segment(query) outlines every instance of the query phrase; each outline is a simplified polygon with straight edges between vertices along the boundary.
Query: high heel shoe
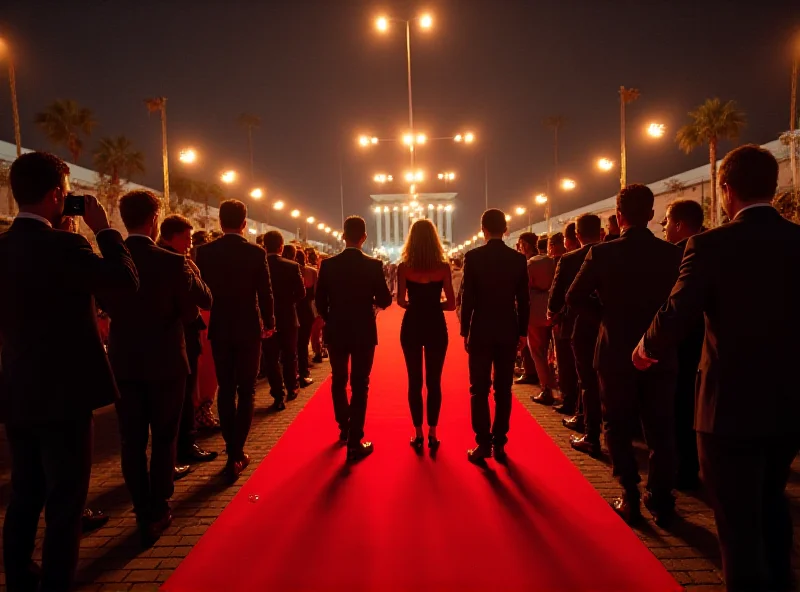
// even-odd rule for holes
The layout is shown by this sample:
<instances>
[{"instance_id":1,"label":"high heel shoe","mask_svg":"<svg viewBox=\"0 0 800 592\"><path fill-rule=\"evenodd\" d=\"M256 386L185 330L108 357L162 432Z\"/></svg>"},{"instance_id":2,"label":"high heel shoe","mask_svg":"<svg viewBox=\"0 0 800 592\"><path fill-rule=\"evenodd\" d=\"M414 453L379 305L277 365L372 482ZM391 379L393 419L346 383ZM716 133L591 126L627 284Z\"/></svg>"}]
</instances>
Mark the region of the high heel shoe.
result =
<instances>
[{"instance_id":1,"label":"high heel shoe","mask_svg":"<svg viewBox=\"0 0 800 592\"><path fill-rule=\"evenodd\" d=\"M432 450L438 449L440 445L441 441L435 437L429 436L428 439L428 447Z\"/></svg>"},{"instance_id":2,"label":"high heel shoe","mask_svg":"<svg viewBox=\"0 0 800 592\"><path fill-rule=\"evenodd\" d=\"M415 437L410 440L410 444L416 451L420 451L423 449L424 445L424 438L422 437Z\"/></svg>"}]
</instances>

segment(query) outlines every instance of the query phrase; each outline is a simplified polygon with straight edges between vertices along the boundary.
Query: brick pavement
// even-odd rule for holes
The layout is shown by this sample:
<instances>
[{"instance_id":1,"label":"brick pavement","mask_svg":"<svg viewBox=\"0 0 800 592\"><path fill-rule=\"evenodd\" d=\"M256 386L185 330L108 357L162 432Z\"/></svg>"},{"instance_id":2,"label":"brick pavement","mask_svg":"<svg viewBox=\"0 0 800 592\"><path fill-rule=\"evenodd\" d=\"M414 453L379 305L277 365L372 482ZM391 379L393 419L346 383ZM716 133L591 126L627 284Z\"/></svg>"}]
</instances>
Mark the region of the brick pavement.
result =
<instances>
[{"instance_id":1,"label":"brick pavement","mask_svg":"<svg viewBox=\"0 0 800 592\"><path fill-rule=\"evenodd\" d=\"M257 394L257 411L247 448L253 461L237 485L227 487L218 477L224 463L224 456L211 463L196 465L189 476L177 482L173 505L175 522L153 548L144 550L139 547L135 521L119 468L119 439L114 408L105 408L96 414L95 458L87 506L104 510L110 517L108 525L83 539L78 575L81 591L155 590L165 581L268 453L308 401L329 372L328 364L313 369L315 385L301 392L300 397L279 415L264 412L270 401L267 385L260 383ZM643 543L659 558L675 579L689 590L711 592L722 589L719 571L719 560L712 514L702 497L678 494L678 511L680 518L668 533L648 521L635 531ZM561 426L561 415L530 401L530 395L539 392L537 387L522 386L514 390L519 400L601 495L610 500L620 491L611 476L607 457L593 459L571 449L569 445L569 431ZM0 519L4 514L9 494L9 466L6 445L0 443ZM789 490L796 525L800 524L800 463L796 462L790 479ZM212 450L223 450L221 435L213 434L201 438L202 445ZM646 450L640 445L640 460L643 467L646 460ZM0 587L5 582L0 572Z\"/></svg>"}]
</instances>

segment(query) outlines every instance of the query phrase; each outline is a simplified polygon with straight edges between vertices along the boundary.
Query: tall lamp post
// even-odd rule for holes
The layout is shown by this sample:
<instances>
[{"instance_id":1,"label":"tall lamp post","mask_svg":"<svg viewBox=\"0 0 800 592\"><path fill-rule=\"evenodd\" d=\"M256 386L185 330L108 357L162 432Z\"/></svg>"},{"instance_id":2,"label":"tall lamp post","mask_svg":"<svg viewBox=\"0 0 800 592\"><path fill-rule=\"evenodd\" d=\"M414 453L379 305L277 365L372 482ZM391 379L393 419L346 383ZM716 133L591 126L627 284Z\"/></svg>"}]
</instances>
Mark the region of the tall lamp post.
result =
<instances>
[{"instance_id":1,"label":"tall lamp post","mask_svg":"<svg viewBox=\"0 0 800 592\"><path fill-rule=\"evenodd\" d=\"M163 181L164 193L165 211L169 212L170 205L169 192L168 154L167 145L166 108L167 97L157 97L144 100L149 113L159 111L161 116L162 138Z\"/></svg>"},{"instance_id":2,"label":"tall lamp post","mask_svg":"<svg viewBox=\"0 0 800 592\"><path fill-rule=\"evenodd\" d=\"M0 37L0 59L5 57L7 61L13 121L17 157L21 156L21 136L16 87L14 62L8 44Z\"/></svg>"},{"instance_id":3,"label":"tall lamp post","mask_svg":"<svg viewBox=\"0 0 800 592\"><path fill-rule=\"evenodd\" d=\"M620 165L620 185L623 189L627 184L627 172L626 149L626 126L625 122L626 110L626 104L630 103L639 98L640 93L637 89L621 86L619 90L620 100L620 144L621 148Z\"/></svg>"}]
</instances>

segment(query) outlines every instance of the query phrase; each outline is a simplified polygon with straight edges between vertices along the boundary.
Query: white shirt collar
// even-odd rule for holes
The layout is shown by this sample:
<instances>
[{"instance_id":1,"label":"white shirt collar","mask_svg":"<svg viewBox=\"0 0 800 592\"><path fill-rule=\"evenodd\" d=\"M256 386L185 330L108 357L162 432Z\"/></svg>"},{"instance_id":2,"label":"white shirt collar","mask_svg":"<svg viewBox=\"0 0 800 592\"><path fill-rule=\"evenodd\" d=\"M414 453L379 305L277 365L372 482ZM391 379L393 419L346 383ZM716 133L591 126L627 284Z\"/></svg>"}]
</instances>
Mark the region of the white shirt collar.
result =
<instances>
[{"instance_id":1,"label":"white shirt collar","mask_svg":"<svg viewBox=\"0 0 800 592\"><path fill-rule=\"evenodd\" d=\"M43 223L52 228L52 225L50 221L43 217L29 212L19 212L16 216L17 219L27 219L36 220Z\"/></svg>"},{"instance_id":2,"label":"white shirt collar","mask_svg":"<svg viewBox=\"0 0 800 592\"><path fill-rule=\"evenodd\" d=\"M738 218L744 211L761 207L768 207L772 208L773 207L771 203L761 202L763 203L757 203L746 206L738 211L734 218L734 220Z\"/></svg>"}]
</instances>

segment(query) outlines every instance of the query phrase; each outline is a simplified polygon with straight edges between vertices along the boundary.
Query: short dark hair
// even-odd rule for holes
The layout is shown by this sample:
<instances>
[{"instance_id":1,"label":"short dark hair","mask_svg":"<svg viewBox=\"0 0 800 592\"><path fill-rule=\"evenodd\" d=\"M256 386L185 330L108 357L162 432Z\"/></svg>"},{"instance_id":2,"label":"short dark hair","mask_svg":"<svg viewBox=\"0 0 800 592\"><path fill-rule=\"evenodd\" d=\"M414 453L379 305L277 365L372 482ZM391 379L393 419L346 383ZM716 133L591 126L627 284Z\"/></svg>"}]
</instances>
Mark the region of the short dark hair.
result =
<instances>
[{"instance_id":1,"label":"short dark hair","mask_svg":"<svg viewBox=\"0 0 800 592\"><path fill-rule=\"evenodd\" d=\"M305 266L306 264L306 254L303 249L297 249L296 252L295 257L295 261L301 266Z\"/></svg>"},{"instance_id":2,"label":"short dark hair","mask_svg":"<svg viewBox=\"0 0 800 592\"><path fill-rule=\"evenodd\" d=\"M294 261L296 256L297 250L295 246L291 244L285 244L282 251L282 257L290 260Z\"/></svg>"},{"instance_id":3,"label":"short dark hair","mask_svg":"<svg viewBox=\"0 0 800 592\"><path fill-rule=\"evenodd\" d=\"M188 218L179 214L173 214L164 218L160 226L160 236L165 240L171 240L176 235L194 228Z\"/></svg>"},{"instance_id":4,"label":"short dark hair","mask_svg":"<svg viewBox=\"0 0 800 592\"><path fill-rule=\"evenodd\" d=\"M161 201L153 192L146 190L135 190L127 193L119 199L119 212L126 229L133 229L141 227L145 224L154 216L158 214L161 208Z\"/></svg>"},{"instance_id":5,"label":"short dark hair","mask_svg":"<svg viewBox=\"0 0 800 592\"><path fill-rule=\"evenodd\" d=\"M350 216L344 221L342 234L345 240L349 242L356 242L366 235L366 223L364 219L359 216Z\"/></svg>"},{"instance_id":6,"label":"short dark hair","mask_svg":"<svg viewBox=\"0 0 800 592\"><path fill-rule=\"evenodd\" d=\"M488 209L482 214L481 221L481 227L493 235L504 234L507 230L507 223L505 213L498 209Z\"/></svg>"},{"instance_id":7,"label":"short dark hair","mask_svg":"<svg viewBox=\"0 0 800 592\"><path fill-rule=\"evenodd\" d=\"M692 200L678 200L671 203L667 206L667 216L675 221L685 224L693 231L698 231L702 228L704 219L704 212L700 203Z\"/></svg>"},{"instance_id":8,"label":"short dark hair","mask_svg":"<svg viewBox=\"0 0 800 592\"><path fill-rule=\"evenodd\" d=\"M199 246L205 244L209 241L209 233L205 230L197 230L192 235L192 242L193 246Z\"/></svg>"},{"instance_id":9,"label":"short dark hair","mask_svg":"<svg viewBox=\"0 0 800 592\"><path fill-rule=\"evenodd\" d=\"M233 199L222 201L219 208L219 220L222 228L231 229L237 229L242 227L247 217L247 207L243 202Z\"/></svg>"},{"instance_id":10,"label":"short dark hair","mask_svg":"<svg viewBox=\"0 0 800 592\"><path fill-rule=\"evenodd\" d=\"M631 184L621 189L617 196L616 203L617 208L631 225L638 226L646 226L652 216L654 201L654 195L650 188L642 184Z\"/></svg>"},{"instance_id":11,"label":"short dark hair","mask_svg":"<svg viewBox=\"0 0 800 592\"><path fill-rule=\"evenodd\" d=\"M69 178L70 170L67 164L57 156L44 152L30 152L20 156L12 163L9 173L9 181L14 200L20 205L32 205L40 203L50 191L62 187L65 177Z\"/></svg>"},{"instance_id":12,"label":"short dark hair","mask_svg":"<svg viewBox=\"0 0 800 592\"><path fill-rule=\"evenodd\" d=\"M573 240L577 240L576 227L576 222L570 222L565 226L563 234L565 239Z\"/></svg>"},{"instance_id":13,"label":"short dark hair","mask_svg":"<svg viewBox=\"0 0 800 592\"><path fill-rule=\"evenodd\" d=\"M564 245L564 236L561 232L557 232L552 235L548 238L548 245L555 245L563 247Z\"/></svg>"},{"instance_id":14,"label":"short dark hair","mask_svg":"<svg viewBox=\"0 0 800 592\"><path fill-rule=\"evenodd\" d=\"M524 232L519 235L518 241L526 243L530 248L534 251L538 249L537 244L537 235L532 232Z\"/></svg>"},{"instance_id":15,"label":"short dark hair","mask_svg":"<svg viewBox=\"0 0 800 592\"><path fill-rule=\"evenodd\" d=\"M608 218L609 223L618 224L618 222L616 214L611 214Z\"/></svg>"},{"instance_id":16,"label":"short dark hair","mask_svg":"<svg viewBox=\"0 0 800 592\"><path fill-rule=\"evenodd\" d=\"M305 251L307 256L307 260L309 265L316 266L318 262L318 255L316 250L312 247L307 247Z\"/></svg>"},{"instance_id":17,"label":"short dark hair","mask_svg":"<svg viewBox=\"0 0 800 592\"><path fill-rule=\"evenodd\" d=\"M263 241L265 250L269 253L281 253L284 243L283 235L278 230L270 230L264 236L264 241Z\"/></svg>"},{"instance_id":18,"label":"short dark hair","mask_svg":"<svg viewBox=\"0 0 800 592\"><path fill-rule=\"evenodd\" d=\"M548 243L548 239L547 235L543 235L538 238L537 245L537 250L541 252L546 251Z\"/></svg>"},{"instance_id":19,"label":"short dark hair","mask_svg":"<svg viewBox=\"0 0 800 592\"><path fill-rule=\"evenodd\" d=\"M599 240L602 233L602 222L599 216L587 213L579 216L576 221L576 231L579 236L587 240Z\"/></svg>"},{"instance_id":20,"label":"short dark hair","mask_svg":"<svg viewBox=\"0 0 800 592\"><path fill-rule=\"evenodd\" d=\"M747 144L734 149L723 158L719 171L719 182L720 186L726 185L733 190L738 198L745 202L756 201L774 197L777 188L779 167L776 159L770 151L753 144Z\"/></svg>"}]
</instances>

